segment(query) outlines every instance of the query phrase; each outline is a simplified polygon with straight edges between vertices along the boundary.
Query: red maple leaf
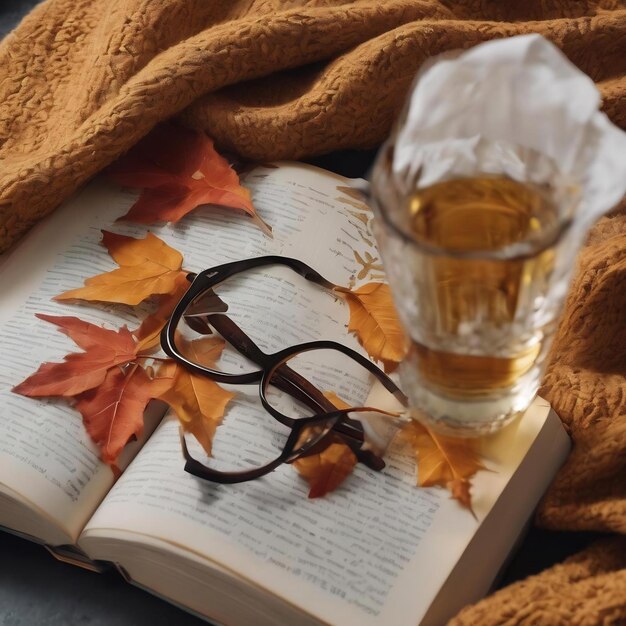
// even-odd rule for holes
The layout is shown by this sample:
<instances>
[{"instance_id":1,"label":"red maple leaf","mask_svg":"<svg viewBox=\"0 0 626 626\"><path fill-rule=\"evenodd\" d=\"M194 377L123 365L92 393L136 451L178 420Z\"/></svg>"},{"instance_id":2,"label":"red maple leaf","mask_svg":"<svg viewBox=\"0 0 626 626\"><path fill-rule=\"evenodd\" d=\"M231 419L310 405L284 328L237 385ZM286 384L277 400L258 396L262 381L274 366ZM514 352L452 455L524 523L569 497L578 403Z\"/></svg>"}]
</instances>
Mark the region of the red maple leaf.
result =
<instances>
[{"instance_id":1,"label":"red maple leaf","mask_svg":"<svg viewBox=\"0 0 626 626\"><path fill-rule=\"evenodd\" d=\"M74 396L99 385L103 382L110 368L128 363L136 358L136 345L132 335L125 326L116 331L109 330L73 317L60 317L38 314L39 318L57 325L63 333L72 338L79 347L83 348L85 352L68 354L63 363L43 363L36 372L14 388L14 392L31 397L54 396Z\"/></svg>"},{"instance_id":2,"label":"red maple leaf","mask_svg":"<svg viewBox=\"0 0 626 626\"><path fill-rule=\"evenodd\" d=\"M79 395L75 407L82 414L85 427L92 440L100 447L102 460L107 463L114 464L122 450L129 440L142 435L144 423L143 419L145 408L151 399L165 393L172 383L171 378L159 378L151 379L141 366L135 364L128 367L128 372L118 367L109 369L102 384Z\"/></svg>"},{"instance_id":3,"label":"red maple leaf","mask_svg":"<svg viewBox=\"0 0 626 626\"><path fill-rule=\"evenodd\" d=\"M119 184L143 189L139 199L121 219L146 224L151 224L160 221L175 222L200 205L217 205L245 211L268 235L272 231L257 214L251 200L249 191L240 185L238 176L225 159L216 152L212 140L204 134L170 124L164 124L157 127L133 149L109 168L109 175Z\"/></svg>"},{"instance_id":4,"label":"red maple leaf","mask_svg":"<svg viewBox=\"0 0 626 626\"><path fill-rule=\"evenodd\" d=\"M37 372L15 387L14 392L30 397L53 396L73 397L77 400L75 406L82 414L85 427L92 440L100 447L102 460L114 466L121 451L128 441L142 433L144 411L149 400L165 394L174 382L171 376L151 377L137 361L145 356L139 355L141 347L127 328L123 327L117 331L109 330L73 317L58 317L39 314L39 318L57 325L61 332L72 338L85 352L68 354L63 363L43 363Z\"/></svg>"}]
</instances>

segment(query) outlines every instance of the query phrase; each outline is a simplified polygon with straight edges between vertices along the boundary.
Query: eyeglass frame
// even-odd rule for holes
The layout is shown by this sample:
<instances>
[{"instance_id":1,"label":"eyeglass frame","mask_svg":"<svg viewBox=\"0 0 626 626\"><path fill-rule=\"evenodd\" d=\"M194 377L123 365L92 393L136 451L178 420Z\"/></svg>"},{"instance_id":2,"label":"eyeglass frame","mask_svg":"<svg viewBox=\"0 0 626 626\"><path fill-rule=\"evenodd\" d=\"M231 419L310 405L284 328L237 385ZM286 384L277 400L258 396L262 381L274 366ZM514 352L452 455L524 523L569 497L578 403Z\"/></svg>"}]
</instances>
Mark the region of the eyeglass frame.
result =
<instances>
[{"instance_id":1,"label":"eyeglass frame","mask_svg":"<svg viewBox=\"0 0 626 626\"><path fill-rule=\"evenodd\" d=\"M259 394L263 408L278 421L291 429L282 453L273 461L258 468L234 472L223 472L207 467L191 456L181 430L181 445L186 462L184 471L213 482L231 484L253 480L269 473L284 463L289 463L322 450L330 443L332 433L338 435L353 451L359 460L378 472L385 467L384 461L369 450L363 450L364 432L360 421L349 418L349 413L368 411L385 412L371 407L353 407L339 410L311 383L286 366L286 362L295 355L312 350L329 349L338 351L351 358L371 373L402 405L407 406L407 398L392 380L371 361L354 350L338 342L322 340L297 344L273 353L265 353L224 313L228 307L214 294L225 307L205 315L205 321L211 324L232 347L262 368L242 374L225 373L191 361L176 348L175 332L185 313L196 298L209 292L223 281L237 274L268 265L280 265L288 267L307 280L331 290L337 287L301 260L288 257L269 255L222 264L195 274L186 275L191 284L174 309L161 333L161 347L166 354L191 372L218 382L237 385L259 382ZM282 413L270 404L265 393L270 384L277 386L273 379L281 366L288 370L279 373L280 381L284 379L289 389L284 391L293 397L304 396L326 412L303 418L294 418ZM320 425L327 427L320 436L296 449L299 439L307 427ZM233 342L232 333L239 337Z\"/></svg>"}]
</instances>

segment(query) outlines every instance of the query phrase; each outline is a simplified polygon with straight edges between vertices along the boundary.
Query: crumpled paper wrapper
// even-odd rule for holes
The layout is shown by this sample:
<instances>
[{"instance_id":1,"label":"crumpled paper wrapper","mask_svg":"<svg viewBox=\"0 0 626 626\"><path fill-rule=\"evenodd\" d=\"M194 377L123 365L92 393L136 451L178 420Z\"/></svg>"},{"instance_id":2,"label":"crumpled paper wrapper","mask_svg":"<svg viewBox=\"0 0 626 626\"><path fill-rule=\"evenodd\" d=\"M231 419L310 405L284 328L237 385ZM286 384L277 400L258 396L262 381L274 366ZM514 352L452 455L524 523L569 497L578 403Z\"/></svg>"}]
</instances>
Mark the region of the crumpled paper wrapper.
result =
<instances>
[{"instance_id":1,"label":"crumpled paper wrapper","mask_svg":"<svg viewBox=\"0 0 626 626\"><path fill-rule=\"evenodd\" d=\"M403 194L451 178L466 177L482 173L507 176L518 181L552 186L556 191L576 199L573 216L574 226L583 235L592 223L616 204L626 191L626 133L615 127L599 109L600 96L591 79L579 70L552 44L541 36L532 34L487 42L462 53L441 55L430 60L419 73L395 134L392 168L393 179L399 193Z\"/></svg>"}]
</instances>

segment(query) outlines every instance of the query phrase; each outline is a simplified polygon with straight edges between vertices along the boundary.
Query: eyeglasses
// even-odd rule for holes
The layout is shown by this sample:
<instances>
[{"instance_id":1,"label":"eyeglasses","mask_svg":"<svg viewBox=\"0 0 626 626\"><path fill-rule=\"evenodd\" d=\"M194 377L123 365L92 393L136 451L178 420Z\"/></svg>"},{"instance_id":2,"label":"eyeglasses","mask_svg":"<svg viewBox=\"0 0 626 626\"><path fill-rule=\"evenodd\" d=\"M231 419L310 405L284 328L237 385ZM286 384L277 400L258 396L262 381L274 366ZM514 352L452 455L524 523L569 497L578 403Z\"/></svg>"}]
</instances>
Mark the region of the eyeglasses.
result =
<instances>
[{"instance_id":1,"label":"eyeglasses","mask_svg":"<svg viewBox=\"0 0 626 626\"><path fill-rule=\"evenodd\" d=\"M264 352L254 340L282 346L293 336L311 334L320 318L335 328L340 324L333 316L332 303L337 301L331 290L336 286L300 260L280 256L266 256L224 264L187 277L192 283L174 310L161 335L162 349L173 359L193 373L223 384L240 386L258 383L258 391L237 394L233 402L238 410L230 410L214 433L210 455L206 465L192 456L184 437L180 435L186 471L198 477L224 484L244 482L263 476L282 464L322 451L335 440L348 445L360 461L376 471L384 468L384 461L367 447L362 423L348 414L372 411L384 415L396 415L388 409L359 405L349 408L339 408L323 393L331 391L342 396L362 397L370 387L373 375L383 396L379 406L407 406L406 397L391 379L367 358L339 342L321 340L285 346L274 352ZM315 300L320 310L312 308L309 293L293 280L300 280L316 291L326 290L331 298ZM270 274L265 267L282 266Z\"/></svg>"}]
</instances>

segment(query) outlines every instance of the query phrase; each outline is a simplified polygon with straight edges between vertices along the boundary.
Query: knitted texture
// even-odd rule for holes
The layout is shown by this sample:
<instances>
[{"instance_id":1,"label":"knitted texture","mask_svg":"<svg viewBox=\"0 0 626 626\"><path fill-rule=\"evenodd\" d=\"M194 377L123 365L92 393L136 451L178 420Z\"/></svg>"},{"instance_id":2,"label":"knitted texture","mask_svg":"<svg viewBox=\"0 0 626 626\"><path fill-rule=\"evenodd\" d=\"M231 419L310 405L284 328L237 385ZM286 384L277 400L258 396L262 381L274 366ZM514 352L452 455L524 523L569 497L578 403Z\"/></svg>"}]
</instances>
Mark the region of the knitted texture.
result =
<instances>
[{"instance_id":1,"label":"knitted texture","mask_svg":"<svg viewBox=\"0 0 626 626\"><path fill-rule=\"evenodd\" d=\"M623 626L626 622L626 538L620 537L597 542L582 552L540 574L509 586L475 605L465 609L454 619L447 626L485 626L489 625L510 626Z\"/></svg>"},{"instance_id":2,"label":"knitted texture","mask_svg":"<svg viewBox=\"0 0 626 626\"><path fill-rule=\"evenodd\" d=\"M574 443L573 451L540 506L537 520L541 525L555 529L610 531L626 534L626 208L602 218L591 232L588 243L579 256L578 270L572 285L562 321L550 357L550 364L540 393L550 401L568 428Z\"/></svg>"},{"instance_id":3,"label":"knitted texture","mask_svg":"<svg viewBox=\"0 0 626 626\"><path fill-rule=\"evenodd\" d=\"M350 2L331 0L51 0L38 6L0 45L0 251L6 249L19 235L146 134L158 122L178 114L187 125L206 130L221 147L254 159L299 158L347 147L372 147L384 139L419 66L427 57L449 49L466 48L491 38L537 31L553 41L600 86L607 112L617 124L626 125L626 3L615 0L580 1L530 0L523 2L495 0L357 0Z\"/></svg>"},{"instance_id":4,"label":"knitted texture","mask_svg":"<svg viewBox=\"0 0 626 626\"><path fill-rule=\"evenodd\" d=\"M626 128L626 1L509 0L353 0L49 0L36 8L0 45L0 252L8 248L18 237L94 175L143 137L156 123L175 116L186 125L207 131L222 148L252 159L300 158L344 148L368 148L385 139L420 65L427 57L450 49L470 47L487 39L537 31L551 40L599 85L605 110L615 123ZM626 531L626 215L622 210L600 220L582 253L542 391L570 430L574 443L572 454L541 505L536 521L551 528ZM611 550L601 547L501 592L463 613L454 624L616 624L625 619L626 569Z\"/></svg>"}]
</instances>

